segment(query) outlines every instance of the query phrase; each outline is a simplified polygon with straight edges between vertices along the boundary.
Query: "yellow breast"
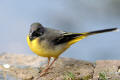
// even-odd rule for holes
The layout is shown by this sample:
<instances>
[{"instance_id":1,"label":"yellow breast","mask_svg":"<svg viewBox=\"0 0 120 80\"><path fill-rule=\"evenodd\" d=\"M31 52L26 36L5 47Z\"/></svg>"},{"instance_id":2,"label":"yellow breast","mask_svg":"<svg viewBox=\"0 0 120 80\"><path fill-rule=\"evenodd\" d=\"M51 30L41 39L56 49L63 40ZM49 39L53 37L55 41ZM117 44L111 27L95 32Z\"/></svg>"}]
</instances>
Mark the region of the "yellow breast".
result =
<instances>
[{"instance_id":1,"label":"yellow breast","mask_svg":"<svg viewBox=\"0 0 120 80\"><path fill-rule=\"evenodd\" d=\"M39 38L33 39L35 40L30 41L29 36L27 36L27 41L30 48L33 52L40 56L47 57L57 57L69 47L61 46L56 46L56 49L52 49L49 45L49 48L47 43L43 41L42 43L39 42Z\"/></svg>"}]
</instances>

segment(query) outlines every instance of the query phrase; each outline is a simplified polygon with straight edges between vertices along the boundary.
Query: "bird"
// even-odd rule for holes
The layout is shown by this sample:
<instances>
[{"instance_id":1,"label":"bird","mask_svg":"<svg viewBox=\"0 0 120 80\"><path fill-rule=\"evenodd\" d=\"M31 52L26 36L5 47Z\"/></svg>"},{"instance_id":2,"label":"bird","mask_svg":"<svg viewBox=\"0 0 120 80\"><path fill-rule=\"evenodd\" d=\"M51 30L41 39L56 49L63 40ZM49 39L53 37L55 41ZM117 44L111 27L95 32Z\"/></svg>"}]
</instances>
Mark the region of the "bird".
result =
<instances>
[{"instance_id":1,"label":"bird","mask_svg":"<svg viewBox=\"0 0 120 80\"><path fill-rule=\"evenodd\" d=\"M46 57L48 58L48 63L46 67L46 68L41 71L40 76L43 76L50 68L63 52L66 50L73 44L91 35L93 35L106 32L116 31L119 29L117 28L113 28L98 30L87 32L79 33L67 32L60 30L53 29L51 28L45 27L41 24L38 22L36 22L30 25L30 30L28 35L27 36L27 42L29 47L33 52L39 56ZM50 63L51 58L53 58L53 61Z\"/></svg>"}]
</instances>

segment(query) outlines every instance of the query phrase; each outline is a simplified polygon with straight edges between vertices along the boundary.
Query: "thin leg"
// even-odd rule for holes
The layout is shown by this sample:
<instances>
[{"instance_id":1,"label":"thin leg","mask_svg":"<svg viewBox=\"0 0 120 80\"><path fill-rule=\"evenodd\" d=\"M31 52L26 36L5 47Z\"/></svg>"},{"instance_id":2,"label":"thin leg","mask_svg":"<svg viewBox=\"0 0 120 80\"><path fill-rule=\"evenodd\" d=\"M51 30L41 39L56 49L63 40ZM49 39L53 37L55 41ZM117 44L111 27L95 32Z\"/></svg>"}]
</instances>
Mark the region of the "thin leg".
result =
<instances>
[{"instance_id":1,"label":"thin leg","mask_svg":"<svg viewBox=\"0 0 120 80\"><path fill-rule=\"evenodd\" d=\"M49 69L54 63L57 59L58 58L55 58L50 65L41 72L40 76L43 76Z\"/></svg>"},{"instance_id":2,"label":"thin leg","mask_svg":"<svg viewBox=\"0 0 120 80\"><path fill-rule=\"evenodd\" d=\"M46 67L48 67L49 66L51 57L48 57L48 62Z\"/></svg>"}]
</instances>

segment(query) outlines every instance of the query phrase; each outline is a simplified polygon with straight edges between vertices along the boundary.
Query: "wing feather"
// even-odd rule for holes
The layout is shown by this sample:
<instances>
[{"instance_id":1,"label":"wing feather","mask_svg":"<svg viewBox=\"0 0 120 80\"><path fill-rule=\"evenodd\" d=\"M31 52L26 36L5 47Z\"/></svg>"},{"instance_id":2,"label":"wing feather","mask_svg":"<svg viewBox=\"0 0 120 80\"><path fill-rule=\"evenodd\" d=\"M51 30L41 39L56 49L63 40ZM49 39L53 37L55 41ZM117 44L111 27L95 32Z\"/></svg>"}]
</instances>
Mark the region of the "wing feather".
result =
<instances>
[{"instance_id":1,"label":"wing feather","mask_svg":"<svg viewBox=\"0 0 120 80\"><path fill-rule=\"evenodd\" d=\"M54 45L56 45L68 42L84 34L80 34L76 33L77 34L70 33L66 34L68 33L63 33L65 34L58 37L56 37L53 41Z\"/></svg>"}]
</instances>

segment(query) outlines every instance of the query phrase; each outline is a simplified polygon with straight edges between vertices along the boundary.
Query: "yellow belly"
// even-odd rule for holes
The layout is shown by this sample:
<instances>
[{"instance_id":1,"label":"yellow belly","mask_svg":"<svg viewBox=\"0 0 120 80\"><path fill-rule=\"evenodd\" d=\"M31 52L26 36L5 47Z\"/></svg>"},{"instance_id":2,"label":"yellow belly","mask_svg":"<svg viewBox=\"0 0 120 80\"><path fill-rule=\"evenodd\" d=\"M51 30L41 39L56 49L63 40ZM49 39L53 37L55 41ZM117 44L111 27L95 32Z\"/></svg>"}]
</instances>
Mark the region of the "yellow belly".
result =
<instances>
[{"instance_id":1,"label":"yellow belly","mask_svg":"<svg viewBox=\"0 0 120 80\"><path fill-rule=\"evenodd\" d=\"M81 40L87 36L81 36L77 38L70 41L63 45L61 45L63 44L59 45L53 47L52 45L50 46L48 46L48 43L44 41L41 43L39 39L40 38L33 39L35 40L30 41L29 36L28 34L27 39L27 41L30 48L33 52L40 56L47 57L55 57L56 58L68 48L73 44Z\"/></svg>"},{"instance_id":2,"label":"yellow belly","mask_svg":"<svg viewBox=\"0 0 120 80\"><path fill-rule=\"evenodd\" d=\"M39 43L39 38L37 38L34 40L30 41L29 36L27 36L27 41L30 48L33 52L40 56L47 57L55 57L56 58L70 46L65 47L67 46L61 47L62 46L57 46L56 50L55 48L54 50L47 46L47 44L45 42Z\"/></svg>"}]
</instances>

